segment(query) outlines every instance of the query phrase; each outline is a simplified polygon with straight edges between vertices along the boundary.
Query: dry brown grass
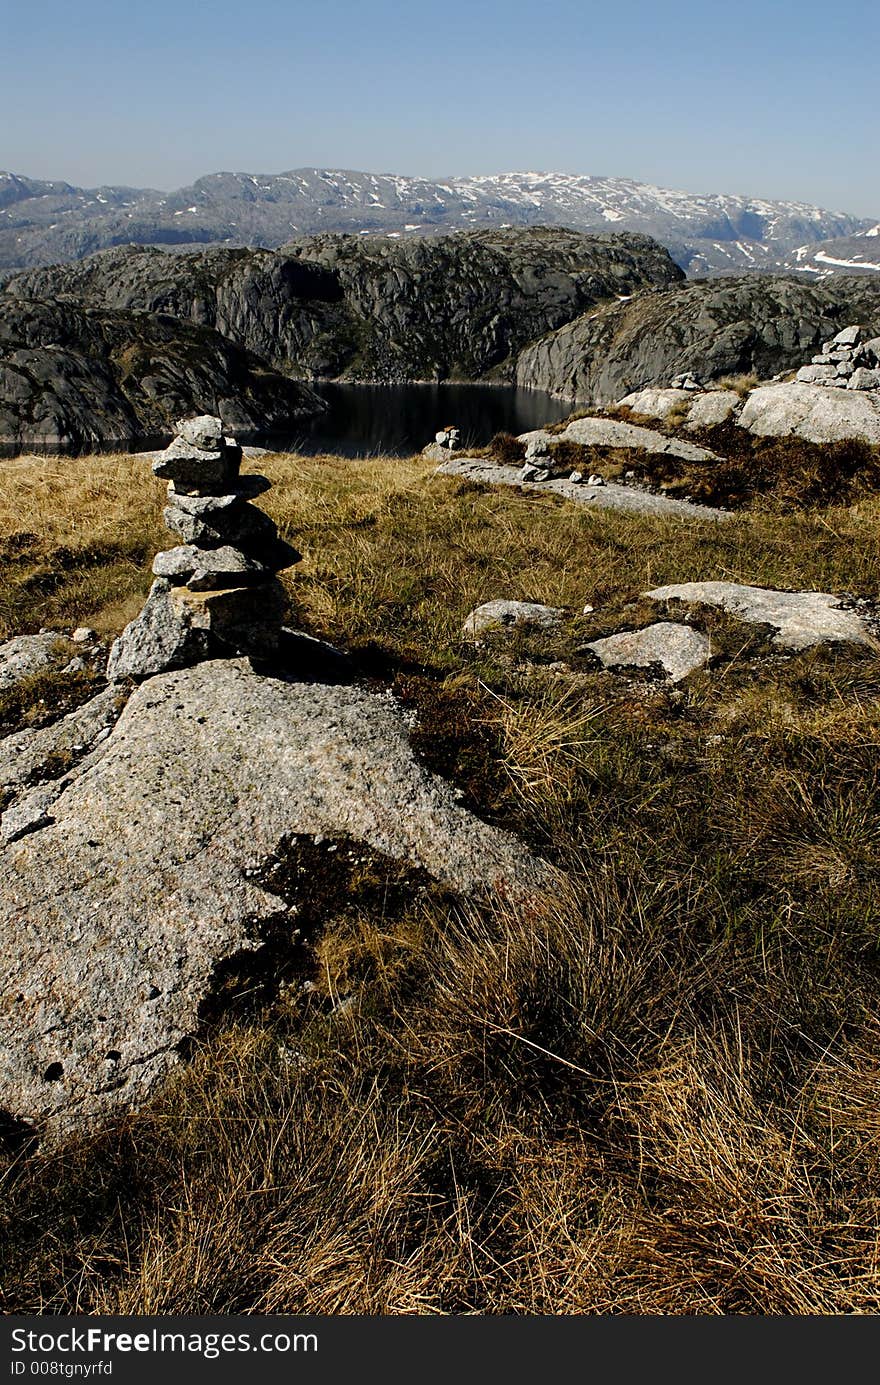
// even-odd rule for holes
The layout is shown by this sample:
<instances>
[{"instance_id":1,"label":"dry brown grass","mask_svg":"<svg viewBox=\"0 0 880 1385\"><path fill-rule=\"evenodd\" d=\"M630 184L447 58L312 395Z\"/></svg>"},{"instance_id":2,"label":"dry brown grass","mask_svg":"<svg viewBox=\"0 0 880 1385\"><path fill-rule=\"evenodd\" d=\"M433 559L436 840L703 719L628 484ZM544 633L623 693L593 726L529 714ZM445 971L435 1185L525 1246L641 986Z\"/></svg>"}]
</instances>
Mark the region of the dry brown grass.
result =
<instances>
[{"instance_id":1,"label":"dry brown grass","mask_svg":"<svg viewBox=\"0 0 880 1385\"><path fill-rule=\"evenodd\" d=\"M265 503L305 556L288 580L304 622L350 645L418 711L416 743L431 764L466 786L469 800L553 856L573 882L537 916L463 906L404 886L380 864L319 893L320 917L282 991L209 1028L153 1106L94 1141L7 1162L0 1179L0 1302L5 1311L424 1313L870 1314L880 1309L880 1033L877 1026L880 895L880 665L872 650L829 649L780 659L758 635L721 614L709 618L718 664L680 689L619 681L578 664L577 642L645 615L638 592L662 582L715 578L876 594L879 503L793 514L758 512L723 526L660 523L432 477L430 463L275 457L260 463L276 483ZM119 624L123 602L148 582L134 555L165 543L158 521L161 496L137 462L99 458L67 489L59 463L22 464L3 492L7 529L36 535L4 567L2 594L8 621ZM458 638L469 607L500 595L599 609L577 621L573 640L535 636L474 652ZM47 593L28 584L33 569L67 546L75 556ZM87 555L111 552L105 588ZM560 656L572 664L570 677L545 666Z\"/></svg>"}]
</instances>

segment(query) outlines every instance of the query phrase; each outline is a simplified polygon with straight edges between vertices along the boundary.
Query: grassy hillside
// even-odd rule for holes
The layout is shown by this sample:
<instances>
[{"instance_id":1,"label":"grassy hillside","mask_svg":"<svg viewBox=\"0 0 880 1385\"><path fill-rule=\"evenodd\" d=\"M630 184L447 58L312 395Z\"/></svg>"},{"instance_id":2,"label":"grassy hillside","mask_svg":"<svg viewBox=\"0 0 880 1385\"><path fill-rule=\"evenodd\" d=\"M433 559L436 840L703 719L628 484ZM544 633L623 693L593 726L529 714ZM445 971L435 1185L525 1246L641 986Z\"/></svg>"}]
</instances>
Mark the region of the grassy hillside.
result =
<instances>
[{"instance_id":1,"label":"grassy hillside","mask_svg":"<svg viewBox=\"0 0 880 1385\"><path fill-rule=\"evenodd\" d=\"M662 583L712 578L876 596L880 566L880 499L792 512L756 507L723 525L660 522L433 476L430 462L277 457L259 463L275 484L263 501L305 557L288 580L303 625L354 650L365 678L391 686L416 715L415 744L430 765L462 786L468 806L513 828L570 873L571 887L534 916L465 907L388 862L319 849L301 859L306 943L205 1026L187 1064L147 1110L65 1152L7 1156L0 1195L0 1305L6 1311L404 1313L875 1313L880 1305L880 1033L877 1022L880 897L880 660L873 649L839 648L781 656L762 633L718 612L706 617L717 661L678 687L594 672L577 648L593 636L644 622L640 591ZM162 485L134 458L5 462L0 485L0 635L87 623L111 635L141 606L152 552L171 543L161 526ZM471 649L459 636L470 607L501 596L584 610L567 634ZM45 678L0 707L7 726L52 715L60 684ZM65 677L65 700L89 692Z\"/></svg>"}]
</instances>

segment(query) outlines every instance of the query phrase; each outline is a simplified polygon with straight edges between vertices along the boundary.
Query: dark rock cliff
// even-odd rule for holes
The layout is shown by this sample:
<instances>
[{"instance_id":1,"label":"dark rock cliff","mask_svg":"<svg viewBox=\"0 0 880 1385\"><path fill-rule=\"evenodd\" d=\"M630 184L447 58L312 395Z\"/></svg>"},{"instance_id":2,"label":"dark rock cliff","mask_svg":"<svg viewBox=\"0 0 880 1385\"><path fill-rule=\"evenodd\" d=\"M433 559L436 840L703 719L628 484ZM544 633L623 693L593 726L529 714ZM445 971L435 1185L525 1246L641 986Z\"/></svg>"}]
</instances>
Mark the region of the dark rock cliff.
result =
<instances>
[{"instance_id":1,"label":"dark rock cliff","mask_svg":"<svg viewBox=\"0 0 880 1385\"><path fill-rule=\"evenodd\" d=\"M289 425L290 420L320 412L324 404L307 386L280 375L251 353L207 328L186 324L171 316L84 308L69 302L28 301L0 295L0 441L21 444L117 441L166 432L180 415L206 412L219 413L231 429L244 433Z\"/></svg>"},{"instance_id":2,"label":"dark rock cliff","mask_svg":"<svg viewBox=\"0 0 880 1385\"><path fill-rule=\"evenodd\" d=\"M25 297L70 299L89 306L168 313L211 328L263 356L280 369L304 376L365 380L513 378L517 353L532 339L567 322L597 304L650 287L667 287L681 282L683 274L658 244L635 233L591 235L545 228L473 232L415 240L328 235L303 238L279 251L217 249L180 256L132 246L104 252L80 263L31 271L12 280L6 292Z\"/></svg>"},{"instance_id":3,"label":"dark rock cliff","mask_svg":"<svg viewBox=\"0 0 880 1385\"><path fill-rule=\"evenodd\" d=\"M662 292L645 293L582 316L527 346L519 356L516 377L521 386L543 389L579 401L610 402L649 384L667 385L674 374L689 370L706 380L737 373L753 373L763 378L804 365L821 344L844 326L858 321L875 333L880 331L880 284L865 277L840 277L819 285L770 275L735 279L693 280Z\"/></svg>"}]
</instances>

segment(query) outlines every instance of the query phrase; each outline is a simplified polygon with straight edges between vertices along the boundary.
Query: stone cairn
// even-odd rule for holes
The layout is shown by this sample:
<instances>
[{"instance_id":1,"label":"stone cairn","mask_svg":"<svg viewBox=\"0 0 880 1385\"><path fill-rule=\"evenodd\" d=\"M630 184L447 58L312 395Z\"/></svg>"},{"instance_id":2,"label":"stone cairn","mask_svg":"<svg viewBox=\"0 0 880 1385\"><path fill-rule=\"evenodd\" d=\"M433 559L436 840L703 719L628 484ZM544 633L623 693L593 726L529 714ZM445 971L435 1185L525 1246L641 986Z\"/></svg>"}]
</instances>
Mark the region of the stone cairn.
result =
<instances>
[{"instance_id":1,"label":"stone cairn","mask_svg":"<svg viewBox=\"0 0 880 1385\"><path fill-rule=\"evenodd\" d=\"M450 454L458 450L460 446L460 430L456 427L451 425L437 431L433 442L426 445L422 450L422 455L441 464L449 460Z\"/></svg>"},{"instance_id":2,"label":"stone cairn","mask_svg":"<svg viewBox=\"0 0 880 1385\"><path fill-rule=\"evenodd\" d=\"M568 480L574 484L584 483L590 486L602 486L606 483L601 475L592 473L585 477L581 470L572 470L556 462L551 452L549 439L539 434L528 439L526 443L525 458L520 478L523 483L539 483L552 479L564 477L568 471Z\"/></svg>"},{"instance_id":3,"label":"stone cairn","mask_svg":"<svg viewBox=\"0 0 880 1385\"><path fill-rule=\"evenodd\" d=\"M112 645L106 676L112 681L143 677L213 657L241 654L268 657L278 648L287 602L277 572L296 563L301 555L279 538L274 522L248 502L270 487L265 477L239 474L243 451L233 438L225 438L220 418L206 415L176 423L177 435L165 452L154 454L153 473L168 481L168 504L164 511L165 523L181 543L156 555L152 568L155 578L143 610Z\"/></svg>"},{"instance_id":4,"label":"stone cairn","mask_svg":"<svg viewBox=\"0 0 880 1385\"><path fill-rule=\"evenodd\" d=\"M704 385L698 376L692 370L675 375L670 382L670 388L693 392L698 392L704 390Z\"/></svg>"},{"instance_id":5,"label":"stone cairn","mask_svg":"<svg viewBox=\"0 0 880 1385\"><path fill-rule=\"evenodd\" d=\"M796 375L796 381L828 387L862 391L880 389L880 337L862 341L862 328L855 325L845 328L822 346L821 353L813 357L811 364L801 368Z\"/></svg>"}]
</instances>

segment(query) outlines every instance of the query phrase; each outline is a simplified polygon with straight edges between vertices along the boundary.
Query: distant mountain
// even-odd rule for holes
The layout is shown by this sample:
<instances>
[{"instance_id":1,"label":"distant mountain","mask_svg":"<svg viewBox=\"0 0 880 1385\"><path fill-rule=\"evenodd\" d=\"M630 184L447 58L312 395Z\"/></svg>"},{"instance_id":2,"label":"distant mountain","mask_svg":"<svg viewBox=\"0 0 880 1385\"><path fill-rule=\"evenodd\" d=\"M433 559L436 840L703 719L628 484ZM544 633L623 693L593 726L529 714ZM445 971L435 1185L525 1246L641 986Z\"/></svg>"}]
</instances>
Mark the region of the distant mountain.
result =
<instances>
[{"instance_id":1,"label":"distant mountain","mask_svg":"<svg viewBox=\"0 0 880 1385\"><path fill-rule=\"evenodd\" d=\"M805 244L795 250L791 263L791 267L806 274L822 278L841 273L880 274L880 222L858 233L821 242L817 244Z\"/></svg>"},{"instance_id":2,"label":"distant mountain","mask_svg":"<svg viewBox=\"0 0 880 1385\"><path fill-rule=\"evenodd\" d=\"M339 170L299 169L275 175L217 172L173 193L125 187L77 188L63 182L42 182L11 173L0 173L0 272L79 259L97 250L130 243L178 248L208 245L277 247L300 235L329 231L421 237L451 230L549 225L589 231L622 230L642 232L661 242L690 276L796 269L822 275L835 270L833 252L819 253L826 242L860 241L877 230L870 221L800 203L717 194L698 195L665 189L623 178L563 174L517 173L452 178L440 181Z\"/></svg>"}]
</instances>

